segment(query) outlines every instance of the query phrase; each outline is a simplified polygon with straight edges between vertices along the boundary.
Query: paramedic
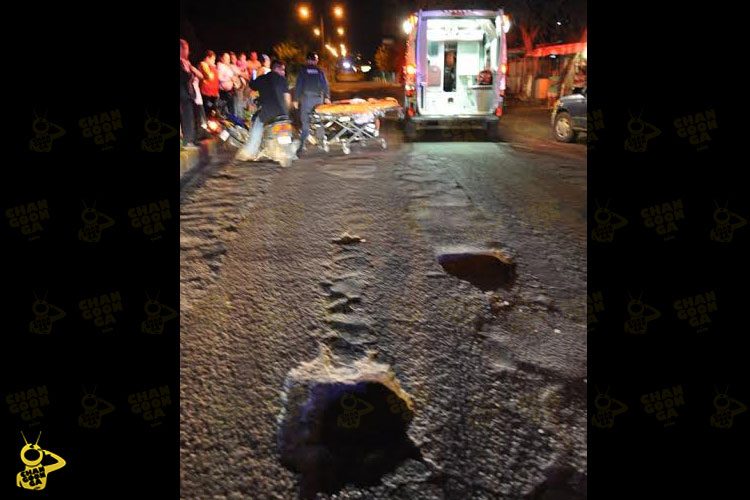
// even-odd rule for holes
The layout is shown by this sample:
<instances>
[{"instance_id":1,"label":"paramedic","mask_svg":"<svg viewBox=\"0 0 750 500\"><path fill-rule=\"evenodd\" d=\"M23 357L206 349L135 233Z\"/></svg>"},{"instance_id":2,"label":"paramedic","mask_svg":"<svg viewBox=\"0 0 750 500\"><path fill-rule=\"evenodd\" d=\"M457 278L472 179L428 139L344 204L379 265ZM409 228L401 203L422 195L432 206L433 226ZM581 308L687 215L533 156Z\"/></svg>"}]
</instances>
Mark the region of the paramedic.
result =
<instances>
[{"instance_id":1,"label":"paramedic","mask_svg":"<svg viewBox=\"0 0 750 500\"><path fill-rule=\"evenodd\" d=\"M300 146L298 154L305 148L305 142L309 135L310 121L310 115L314 107L324 102L330 104L330 90L324 73L318 66L319 57L316 53L312 52L307 54L306 61L306 65L302 67L298 75L295 87L294 98L294 107L300 110L301 129Z\"/></svg>"}]
</instances>

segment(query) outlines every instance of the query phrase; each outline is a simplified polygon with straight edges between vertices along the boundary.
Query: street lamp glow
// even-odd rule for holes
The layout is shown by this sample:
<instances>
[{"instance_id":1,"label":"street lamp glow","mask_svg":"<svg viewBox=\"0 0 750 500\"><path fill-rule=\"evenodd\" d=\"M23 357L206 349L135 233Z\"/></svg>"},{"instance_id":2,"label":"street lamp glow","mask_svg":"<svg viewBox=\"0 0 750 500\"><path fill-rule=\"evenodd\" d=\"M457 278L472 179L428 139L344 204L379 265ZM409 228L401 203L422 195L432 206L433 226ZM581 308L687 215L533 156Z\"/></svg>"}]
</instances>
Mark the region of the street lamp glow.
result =
<instances>
[{"instance_id":1,"label":"street lamp glow","mask_svg":"<svg viewBox=\"0 0 750 500\"><path fill-rule=\"evenodd\" d=\"M347 54L345 45L342 43L341 45L340 43L341 55L345 57Z\"/></svg>"},{"instance_id":2,"label":"street lamp glow","mask_svg":"<svg viewBox=\"0 0 750 500\"><path fill-rule=\"evenodd\" d=\"M310 8L306 5L300 5L298 9L298 13L301 18L306 20L310 17L311 11L310 13Z\"/></svg>"},{"instance_id":3,"label":"street lamp glow","mask_svg":"<svg viewBox=\"0 0 750 500\"><path fill-rule=\"evenodd\" d=\"M325 47L329 50L334 57L338 57L338 53L335 48L330 45L327 44Z\"/></svg>"},{"instance_id":4,"label":"street lamp glow","mask_svg":"<svg viewBox=\"0 0 750 500\"><path fill-rule=\"evenodd\" d=\"M313 32L316 37L318 37L322 34L321 33L319 28L315 28L314 27Z\"/></svg>"},{"instance_id":5,"label":"street lamp glow","mask_svg":"<svg viewBox=\"0 0 750 500\"><path fill-rule=\"evenodd\" d=\"M339 36L343 36L344 34L344 28L342 27L338 27L337 30L337 32Z\"/></svg>"},{"instance_id":6,"label":"street lamp glow","mask_svg":"<svg viewBox=\"0 0 750 500\"><path fill-rule=\"evenodd\" d=\"M402 26L405 33L405 34L409 35L411 33L413 26L410 20L405 20Z\"/></svg>"},{"instance_id":7,"label":"street lamp glow","mask_svg":"<svg viewBox=\"0 0 750 500\"><path fill-rule=\"evenodd\" d=\"M334 7L333 11L336 18L342 18L344 13L343 8L339 5L338 5Z\"/></svg>"}]
</instances>

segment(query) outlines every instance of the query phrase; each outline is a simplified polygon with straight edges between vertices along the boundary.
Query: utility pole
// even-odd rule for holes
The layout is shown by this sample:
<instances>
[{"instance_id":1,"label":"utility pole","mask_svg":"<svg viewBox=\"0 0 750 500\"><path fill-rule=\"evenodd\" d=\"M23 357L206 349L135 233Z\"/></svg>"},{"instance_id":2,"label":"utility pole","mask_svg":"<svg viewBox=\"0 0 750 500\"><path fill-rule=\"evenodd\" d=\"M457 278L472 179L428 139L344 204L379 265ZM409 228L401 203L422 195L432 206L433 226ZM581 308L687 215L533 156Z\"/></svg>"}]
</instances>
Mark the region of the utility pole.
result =
<instances>
[{"instance_id":1,"label":"utility pole","mask_svg":"<svg viewBox=\"0 0 750 500\"><path fill-rule=\"evenodd\" d=\"M322 10L321 9L320 20L320 48L319 57L322 58L324 53L325 47L325 32L324 19L322 14Z\"/></svg>"}]
</instances>

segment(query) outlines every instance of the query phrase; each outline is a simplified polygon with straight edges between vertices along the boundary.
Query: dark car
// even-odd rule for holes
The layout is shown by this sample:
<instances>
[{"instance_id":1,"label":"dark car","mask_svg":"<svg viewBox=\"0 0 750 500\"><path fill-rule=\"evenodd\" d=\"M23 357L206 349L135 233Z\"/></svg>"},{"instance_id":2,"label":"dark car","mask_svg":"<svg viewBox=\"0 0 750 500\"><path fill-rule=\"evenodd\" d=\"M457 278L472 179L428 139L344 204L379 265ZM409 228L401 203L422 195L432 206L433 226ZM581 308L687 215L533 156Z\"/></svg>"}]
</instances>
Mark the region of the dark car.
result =
<instances>
[{"instance_id":1,"label":"dark car","mask_svg":"<svg viewBox=\"0 0 750 500\"><path fill-rule=\"evenodd\" d=\"M579 133L587 131L587 88L575 89L574 93L560 98L553 110L551 120L553 134L556 140L562 142L571 142L575 141Z\"/></svg>"}]
</instances>

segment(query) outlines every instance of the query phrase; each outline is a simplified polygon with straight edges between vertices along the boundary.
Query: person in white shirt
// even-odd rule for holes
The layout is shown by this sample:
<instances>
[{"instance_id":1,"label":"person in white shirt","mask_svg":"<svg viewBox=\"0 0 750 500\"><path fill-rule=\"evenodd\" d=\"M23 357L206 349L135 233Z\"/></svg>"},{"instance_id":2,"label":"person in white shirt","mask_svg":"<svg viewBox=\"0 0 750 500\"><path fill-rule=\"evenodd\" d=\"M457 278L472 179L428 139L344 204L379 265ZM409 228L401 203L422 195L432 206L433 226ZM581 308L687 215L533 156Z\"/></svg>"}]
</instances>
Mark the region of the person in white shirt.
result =
<instances>
[{"instance_id":1,"label":"person in white shirt","mask_svg":"<svg viewBox=\"0 0 750 500\"><path fill-rule=\"evenodd\" d=\"M219 90L220 98L226 106L226 111L233 111L234 86L233 79L235 75L234 71L232 70L230 57L229 53L223 53L217 66L218 77L219 81Z\"/></svg>"},{"instance_id":2,"label":"person in white shirt","mask_svg":"<svg viewBox=\"0 0 750 500\"><path fill-rule=\"evenodd\" d=\"M258 73L258 76L261 76L271 72L271 60L269 56L265 54L261 54L262 65Z\"/></svg>"}]
</instances>

